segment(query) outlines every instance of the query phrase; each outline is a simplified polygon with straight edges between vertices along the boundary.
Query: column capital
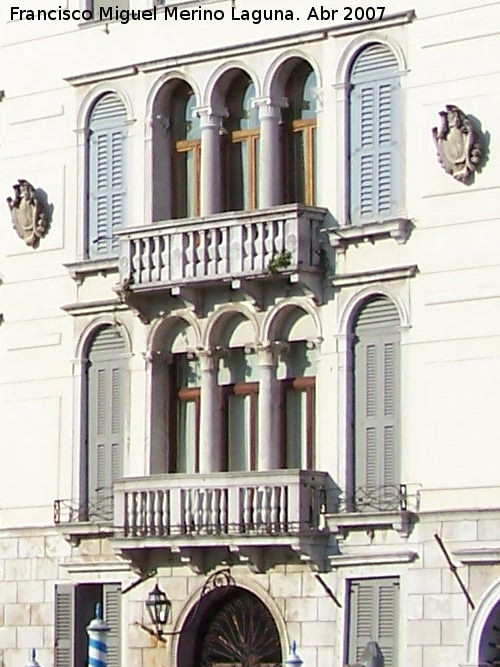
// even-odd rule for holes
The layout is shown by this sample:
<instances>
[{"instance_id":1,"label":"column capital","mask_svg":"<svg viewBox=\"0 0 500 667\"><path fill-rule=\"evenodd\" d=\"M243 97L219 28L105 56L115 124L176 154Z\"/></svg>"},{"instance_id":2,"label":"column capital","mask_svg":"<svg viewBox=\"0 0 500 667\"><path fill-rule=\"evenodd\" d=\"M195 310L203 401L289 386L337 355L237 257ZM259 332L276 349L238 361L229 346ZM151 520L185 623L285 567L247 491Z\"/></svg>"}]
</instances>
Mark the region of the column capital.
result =
<instances>
[{"instance_id":1,"label":"column capital","mask_svg":"<svg viewBox=\"0 0 500 667\"><path fill-rule=\"evenodd\" d=\"M173 363L173 354L162 350L148 350L141 353L142 356L147 364L151 364L151 365L164 362L168 364Z\"/></svg>"},{"instance_id":2,"label":"column capital","mask_svg":"<svg viewBox=\"0 0 500 667\"><path fill-rule=\"evenodd\" d=\"M277 341L271 341L260 344L256 349L258 357L258 366L270 366L274 367L277 363L277 359L282 350L286 349L289 345L285 342Z\"/></svg>"},{"instance_id":3,"label":"column capital","mask_svg":"<svg viewBox=\"0 0 500 667\"><path fill-rule=\"evenodd\" d=\"M210 349L206 348L198 348L195 353L197 357L200 362L200 372L211 372L216 370L217 364L219 360L224 352L225 351L221 348Z\"/></svg>"},{"instance_id":4,"label":"column capital","mask_svg":"<svg viewBox=\"0 0 500 667\"><path fill-rule=\"evenodd\" d=\"M223 107L216 107L209 105L197 107L193 110L193 115L199 116L201 128L213 127L219 129L221 124L221 119L229 116L229 112L227 108Z\"/></svg>"},{"instance_id":5,"label":"column capital","mask_svg":"<svg viewBox=\"0 0 500 667\"><path fill-rule=\"evenodd\" d=\"M251 106L258 109L260 120L268 118L273 119L281 120L281 109L288 107L288 100L285 98L272 98L268 96L264 96L266 97L254 98L251 103Z\"/></svg>"}]
</instances>

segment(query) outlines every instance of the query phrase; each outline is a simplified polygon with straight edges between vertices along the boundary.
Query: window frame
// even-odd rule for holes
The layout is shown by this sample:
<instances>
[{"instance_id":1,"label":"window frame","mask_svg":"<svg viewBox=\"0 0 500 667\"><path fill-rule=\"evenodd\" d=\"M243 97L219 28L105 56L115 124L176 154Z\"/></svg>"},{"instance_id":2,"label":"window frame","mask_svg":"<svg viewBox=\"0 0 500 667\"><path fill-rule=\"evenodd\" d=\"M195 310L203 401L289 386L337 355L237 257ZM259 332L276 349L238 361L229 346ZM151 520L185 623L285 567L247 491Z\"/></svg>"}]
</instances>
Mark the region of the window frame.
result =
<instances>
[{"instance_id":1,"label":"window frame","mask_svg":"<svg viewBox=\"0 0 500 667\"><path fill-rule=\"evenodd\" d=\"M259 381L252 381L250 382L240 382L223 385L219 385L221 430L221 437L220 441L222 445L221 458L221 470L228 472L244 472L255 471L257 467L258 443L258 411ZM241 471L230 471L229 466L230 459L229 452L230 448L229 435L229 396L250 396L249 448L248 455L248 465L246 469Z\"/></svg>"}]
</instances>

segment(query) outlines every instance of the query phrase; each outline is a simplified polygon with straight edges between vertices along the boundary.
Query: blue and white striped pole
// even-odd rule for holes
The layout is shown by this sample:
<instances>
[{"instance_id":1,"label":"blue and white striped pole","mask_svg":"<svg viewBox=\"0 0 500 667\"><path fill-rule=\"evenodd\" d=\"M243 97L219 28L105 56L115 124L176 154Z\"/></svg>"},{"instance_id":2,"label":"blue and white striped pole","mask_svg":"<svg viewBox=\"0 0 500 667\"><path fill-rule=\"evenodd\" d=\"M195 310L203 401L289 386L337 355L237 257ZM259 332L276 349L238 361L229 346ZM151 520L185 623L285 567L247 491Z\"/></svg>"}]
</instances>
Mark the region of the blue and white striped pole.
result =
<instances>
[{"instance_id":1,"label":"blue and white striped pole","mask_svg":"<svg viewBox=\"0 0 500 667\"><path fill-rule=\"evenodd\" d=\"M110 629L102 617L101 603L97 603L95 609L95 617L90 623L86 629L89 637L88 646L88 667L106 667L107 642L106 637Z\"/></svg>"},{"instance_id":2,"label":"blue and white striped pole","mask_svg":"<svg viewBox=\"0 0 500 667\"><path fill-rule=\"evenodd\" d=\"M295 641L293 641L290 646L290 653L284 664L287 667L302 667L303 663L302 659L297 655L296 650L297 646Z\"/></svg>"},{"instance_id":3,"label":"blue and white striped pole","mask_svg":"<svg viewBox=\"0 0 500 667\"><path fill-rule=\"evenodd\" d=\"M35 649L31 649L29 655L29 660L26 666L27 667L41 667L40 663L37 661L36 656L36 651Z\"/></svg>"}]
</instances>

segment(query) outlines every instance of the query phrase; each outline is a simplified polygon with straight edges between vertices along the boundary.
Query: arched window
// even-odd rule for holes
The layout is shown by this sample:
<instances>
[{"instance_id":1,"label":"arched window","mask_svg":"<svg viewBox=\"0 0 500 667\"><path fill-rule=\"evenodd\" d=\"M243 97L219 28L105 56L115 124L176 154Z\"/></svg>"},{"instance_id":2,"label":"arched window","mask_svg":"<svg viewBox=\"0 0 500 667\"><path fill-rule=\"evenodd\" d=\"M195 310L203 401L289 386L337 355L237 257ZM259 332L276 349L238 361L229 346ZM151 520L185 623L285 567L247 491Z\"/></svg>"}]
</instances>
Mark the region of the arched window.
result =
<instances>
[{"instance_id":1,"label":"arched window","mask_svg":"<svg viewBox=\"0 0 500 667\"><path fill-rule=\"evenodd\" d=\"M398 498L398 487L400 480L400 323L397 307L386 297L378 296L368 299L358 312L353 325L353 344L352 355L354 428L353 467L353 509L358 510L388 506Z\"/></svg>"},{"instance_id":2,"label":"arched window","mask_svg":"<svg viewBox=\"0 0 500 667\"><path fill-rule=\"evenodd\" d=\"M125 151L127 126L126 109L120 98L114 93L108 93L101 97L94 106L89 117L88 159L87 185L88 193L87 218L87 237L86 241L87 255L91 258L110 257L118 255L118 240L114 233L123 226L126 210L126 198Z\"/></svg>"},{"instance_id":3,"label":"arched window","mask_svg":"<svg viewBox=\"0 0 500 667\"><path fill-rule=\"evenodd\" d=\"M259 375L256 354L246 354L244 348L230 348L219 364L218 383L221 388L221 440L223 444L222 459L222 469L232 471L247 471L256 469L258 430L258 409Z\"/></svg>"},{"instance_id":4,"label":"arched window","mask_svg":"<svg viewBox=\"0 0 500 667\"><path fill-rule=\"evenodd\" d=\"M186 82L176 79L165 84L157 96L153 109L153 221L161 221L196 216L200 214L200 171L201 139L199 118L193 113L197 103L195 94Z\"/></svg>"},{"instance_id":5,"label":"arched window","mask_svg":"<svg viewBox=\"0 0 500 667\"><path fill-rule=\"evenodd\" d=\"M350 219L352 223L370 222L387 219L395 216L401 208L399 179L401 166L400 155L401 146L399 122L400 90L399 69L396 57L388 47L380 44L372 44L361 51L353 62L350 73L351 88L349 110L350 204Z\"/></svg>"},{"instance_id":6,"label":"arched window","mask_svg":"<svg viewBox=\"0 0 500 667\"><path fill-rule=\"evenodd\" d=\"M125 341L116 326L107 326L100 329L91 342L88 352L87 385L86 399L87 413L85 464L84 469L86 477L87 520L94 519L112 520L113 516L113 482L123 476L123 463L126 351Z\"/></svg>"},{"instance_id":7,"label":"arched window","mask_svg":"<svg viewBox=\"0 0 500 667\"><path fill-rule=\"evenodd\" d=\"M182 82L178 85L172 100L172 113L171 118L173 142L173 213L172 218L178 218L198 216L200 211L200 153L201 139L199 118L192 113L196 106L196 97L188 85Z\"/></svg>"},{"instance_id":8,"label":"arched window","mask_svg":"<svg viewBox=\"0 0 500 667\"><path fill-rule=\"evenodd\" d=\"M313 469L315 454L315 371L316 351L308 348L304 341L292 341L282 353L277 369L277 376L279 381L280 440L282 445L283 463L285 468Z\"/></svg>"},{"instance_id":9,"label":"arched window","mask_svg":"<svg viewBox=\"0 0 500 667\"><path fill-rule=\"evenodd\" d=\"M167 366L169 374L168 390L168 416L167 433L169 456L169 472L194 473L199 472L200 385L199 361L195 356L184 353L173 355L173 363Z\"/></svg>"},{"instance_id":10,"label":"arched window","mask_svg":"<svg viewBox=\"0 0 500 667\"><path fill-rule=\"evenodd\" d=\"M300 62L293 70L289 77L285 90L288 101L288 107L284 113L284 145L285 155L284 159L285 187L285 201L291 203L297 202L311 205L315 203L316 173L316 102L315 98L316 82L315 74L308 63Z\"/></svg>"},{"instance_id":11,"label":"arched window","mask_svg":"<svg viewBox=\"0 0 500 667\"><path fill-rule=\"evenodd\" d=\"M257 109L252 106L252 101L255 97L255 87L246 73L240 72L232 82L226 100L226 104L229 114L224 124L226 133L225 164L223 186L225 193L223 199L227 211L240 210L252 210L258 207L258 171L260 130Z\"/></svg>"}]
</instances>

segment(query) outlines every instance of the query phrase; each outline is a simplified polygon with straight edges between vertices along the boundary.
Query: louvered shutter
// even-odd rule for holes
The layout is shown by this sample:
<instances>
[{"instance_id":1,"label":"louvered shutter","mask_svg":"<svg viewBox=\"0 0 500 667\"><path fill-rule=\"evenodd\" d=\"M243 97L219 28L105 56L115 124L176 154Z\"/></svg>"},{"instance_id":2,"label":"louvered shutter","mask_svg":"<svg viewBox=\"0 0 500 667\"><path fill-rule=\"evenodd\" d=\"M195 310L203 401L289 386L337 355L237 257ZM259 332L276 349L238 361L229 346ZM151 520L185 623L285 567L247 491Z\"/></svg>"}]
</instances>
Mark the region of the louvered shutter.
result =
<instances>
[{"instance_id":1,"label":"louvered shutter","mask_svg":"<svg viewBox=\"0 0 500 667\"><path fill-rule=\"evenodd\" d=\"M347 660L349 664L363 663L365 648L369 642L376 642L384 660L379 655L379 662L385 667L396 667L397 663L397 614L399 591L399 580L395 578L381 578L350 581L349 590L349 612L347 654Z\"/></svg>"},{"instance_id":2,"label":"louvered shutter","mask_svg":"<svg viewBox=\"0 0 500 667\"><path fill-rule=\"evenodd\" d=\"M350 222L357 223L387 219L397 215L399 204L398 172L400 168L398 161L398 125L399 81L397 59L387 47L377 44L364 49L354 62L350 79L351 84L349 129L350 177Z\"/></svg>"},{"instance_id":3,"label":"louvered shutter","mask_svg":"<svg viewBox=\"0 0 500 667\"><path fill-rule=\"evenodd\" d=\"M121 586L118 584L105 584L103 587L103 599L104 617L110 628L107 638L108 651L107 656L107 667L120 667L121 626Z\"/></svg>"},{"instance_id":4,"label":"louvered shutter","mask_svg":"<svg viewBox=\"0 0 500 667\"><path fill-rule=\"evenodd\" d=\"M373 298L361 308L354 325L354 362L353 366L354 380L354 489L363 489L370 493L381 487L393 486L399 484L399 372L399 332L400 322L396 307L390 300L384 297ZM394 492L386 491L387 498L394 497ZM380 497L384 498L384 493L380 491Z\"/></svg>"},{"instance_id":5,"label":"louvered shutter","mask_svg":"<svg viewBox=\"0 0 500 667\"><path fill-rule=\"evenodd\" d=\"M88 519L97 518L111 520L113 514L112 491L114 481L123 475L124 391L126 350L123 338L117 328L109 326L100 330L91 345L89 352L88 391Z\"/></svg>"},{"instance_id":6,"label":"louvered shutter","mask_svg":"<svg viewBox=\"0 0 500 667\"><path fill-rule=\"evenodd\" d=\"M55 586L55 625L54 648L54 663L55 667L73 667L74 661L74 645L73 645L75 614L74 595L74 589L73 585L67 584L63 584Z\"/></svg>"},{"instance_id":7,"label":"louvered shutter","mask_svg":"<svg viewBox=\"0 0 500 667\"><path fill-rule=\"evenodd\" d=\"M108 93L98 101L91 114L89 128L88 185L89 191L88 214L88 253L91 258L106 257L118 254L118 239L113 235L124 223L126 191L125 168L126 110L118 95Z\"/></svg>"}]
</instances>

